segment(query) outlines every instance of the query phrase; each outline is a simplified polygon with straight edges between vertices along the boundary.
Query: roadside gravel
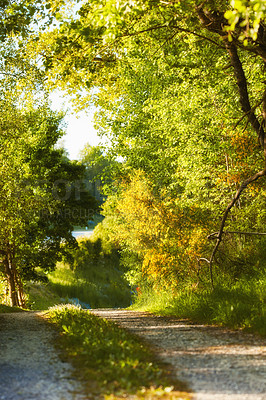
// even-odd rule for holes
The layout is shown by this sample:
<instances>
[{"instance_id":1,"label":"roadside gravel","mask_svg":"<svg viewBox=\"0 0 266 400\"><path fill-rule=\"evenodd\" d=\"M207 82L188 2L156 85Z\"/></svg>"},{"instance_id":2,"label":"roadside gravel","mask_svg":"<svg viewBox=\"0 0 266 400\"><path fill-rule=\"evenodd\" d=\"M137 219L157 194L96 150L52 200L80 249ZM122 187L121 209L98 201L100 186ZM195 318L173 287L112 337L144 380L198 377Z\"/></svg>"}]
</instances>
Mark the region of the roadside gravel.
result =
<instances>
[{"instance_id":1,"label":"roadside gravel","mask_svg":"<svg viewBox=\"0 0 266 400\"><path fill-rule=\"evenodd\" d=\"M217 327L193 324L173 318L158 317L147 313L133 312L125 310L107 310L90 310L96 315L114 320L117 324L140 336L150 343L158 356L163 362L170 364L173 376L180 381L187 383L195 400L266 400L266 341L256 336L238 331L232 331Z\"/></svg>"},{"instance_id":2,"label":"roadside gravel","mask_svg":"<svg viewBox=\"0 0 266 400\"><path fill-rule=\"evenodd\" d=\"M82 389L79 383L71 377L72 369L70 364L60 360L56 350L52 343L56 338L56 332L34 312L20 312L14 313L0 314L0 400L80 400L86 398L82 396Z\"/></svg>"}]
</instances>

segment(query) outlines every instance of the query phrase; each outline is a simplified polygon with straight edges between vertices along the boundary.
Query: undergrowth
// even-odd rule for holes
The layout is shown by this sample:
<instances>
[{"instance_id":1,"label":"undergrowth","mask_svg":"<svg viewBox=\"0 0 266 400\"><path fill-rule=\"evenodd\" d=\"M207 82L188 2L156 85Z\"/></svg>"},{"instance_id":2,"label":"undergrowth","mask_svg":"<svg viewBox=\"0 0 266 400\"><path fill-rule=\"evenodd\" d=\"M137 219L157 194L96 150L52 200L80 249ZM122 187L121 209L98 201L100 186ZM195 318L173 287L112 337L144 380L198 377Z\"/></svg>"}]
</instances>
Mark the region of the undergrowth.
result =
<instances>
[{"instance_id":1,"label":"undergrowth","mask_svg":"<svg viewBox=\"0 0 266 400\"><path fill-rule=\"evenodd\" d=\"M134 336L112 322L99 318L86 311L72 305L62 305L49 310L48 315L49 321L55 324L61 332L60 347L66 351L77 370L81 380L87 382L87 390L93 398L115 399L126 398L129 393L135 399L151 398L166 399L189 399L189 394L175 391L169 378L157 364L149 349Z\"/></svg>"},{"instance_id":2,"label":"undergrowth","mask_svg":"<svg viewBox=\"0 0 266 400\"><path fill-rule=\"evenodd\" d=\"M50 307L54 306L54 305L62 303L61 299L53 290L49 283L31 282L27 282L25 286L25 291L27 298L26 304L29 309L34 310L46 310Z\"/></svg>"},{"instance_id":3,"label":"undergrowth","mask_svg":"<svg viewBox=\"0 0 266 400\"><path fill-rule=\"evenodd\" d=\"M153 290L142 289L141 295L138 296L132 308L136 310L143 310L152 312L157 314L182 318L186 318L196 322L225 326L236 329L243 329L266 336L266 310L265 306L266 280L264 276L259 279L242 279L233 283L225 279L217 284L213 290L205 288L186 287L179 290L166 290L157 292Z\"/></svg>"}]
</instances>

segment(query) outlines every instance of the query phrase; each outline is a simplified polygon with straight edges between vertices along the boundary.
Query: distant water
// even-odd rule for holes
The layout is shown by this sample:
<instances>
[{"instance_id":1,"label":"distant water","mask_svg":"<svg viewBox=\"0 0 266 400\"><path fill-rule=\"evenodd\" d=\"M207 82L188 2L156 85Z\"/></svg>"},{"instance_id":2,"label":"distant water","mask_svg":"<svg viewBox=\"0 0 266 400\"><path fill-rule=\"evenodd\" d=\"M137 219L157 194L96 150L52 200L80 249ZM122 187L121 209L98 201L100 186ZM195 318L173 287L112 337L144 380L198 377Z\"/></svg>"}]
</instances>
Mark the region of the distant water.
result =
<instances>
[{"instance_id":1,"label":"distant water","mask_svg":"<svg viewBox=\"0 0 266 400\"><path fill-rule=\"evenodd\" d=\"M92 235L93 231L94 230L84 230L80 231L74 231L72 232L72 236L74 236L76 238L80 236L84 236L89 237Z\"/></svg>"}]
</instances>

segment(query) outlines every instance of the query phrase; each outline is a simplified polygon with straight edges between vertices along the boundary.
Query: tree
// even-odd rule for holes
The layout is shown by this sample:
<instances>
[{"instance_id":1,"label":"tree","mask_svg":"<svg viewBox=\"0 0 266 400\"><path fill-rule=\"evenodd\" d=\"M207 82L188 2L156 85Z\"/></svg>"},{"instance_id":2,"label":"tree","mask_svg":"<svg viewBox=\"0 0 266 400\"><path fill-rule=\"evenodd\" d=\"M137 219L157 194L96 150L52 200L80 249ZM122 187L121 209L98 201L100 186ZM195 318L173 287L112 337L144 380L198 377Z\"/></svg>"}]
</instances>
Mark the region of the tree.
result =
<instances>
[{"instance_id":1,"label":"tree","mask_svg":"<svg viewBox=\"0 0 266 400\"><path fill-rule=\"evenodd\" d=\"M147 179L142 171L138 171L125 182L124 187L115 202L115 206L109 216L111 198L104 206L106 219L115 218L112 224L108 224L112 241L120 244L123 253L131 252L137 254L142 263L142 274L158 288L163 287L174 288L186 280L193 279L197 271L197 260L205 246L204 237L207 231L207 223L200 207L185 208L178 199L160 198L154 194L152 182Z\"/></svg>"},{"instance_id":2,"label":"tree","mask_svg":"<svg viewBox=\"0 0 266 400\"><path fill-rule=\"evenodd\" d=\"M4 42L9 37L21 37L24 41L33 30L35 31L44 29L49 26L55 19L56 15L59 17L65 10L65 6L68 2L61 0L42 0L44 1L28 0L27 2L19 0L2 0L0 4L0 42Z\"/></svg>"},{"instance_id":3,"label":"tree","mask_svg":"<svg viewBox=\"0 0 266 400\"><path fill-rule=\"evenodd\" d=\"M63 133L61 128L62 116L51 111L47 102L47 93L43 87L44 76L39 64L27 54L26 43L28 38L51 23L55 16L64 13L64 0L37 2L3 1L0 5L1 22L0 29L1 52L0 57L0 78L1 82L0 97L1 108L0 123L1 136L0 141L1 150L0 163L1 184L0 215L0 253L1 271L7 281L11 305L24 306L23 282L27 279L41 279L35 268L40 267L47 271L54 268L56 261L63 252L62 241L75 245L75 240L71 234L74 224L86 224L96 207L96 202L83 185L84 167L68 160L61 150L55 150L55 144Z\"/></svg>"},{"instance_id":4,"label":"tree","mask_svg":"<svg viewBox=\"0 0 266 400\"><path fill-rule=\"evenodd\" d=\"M40 267L47 271L53 268L62 251L62 240L74 245L75 241L71 234L74 224L87 222L88 218L87 211L95 207L96 202L81 185L84 169L64 159L61 150L55 150L54 145L63 132L60 128L60 122L63 116L58 116L45 106L41 105L22 109L2 99L1 104L2 109L0 124L1 134L0 138L1 152L0 172L1 176L0 239L1 269L8 283L11 304L17 306L24 306L23 283L25 279L37 279L36 267Z\"/></svg>"}]
</instances>

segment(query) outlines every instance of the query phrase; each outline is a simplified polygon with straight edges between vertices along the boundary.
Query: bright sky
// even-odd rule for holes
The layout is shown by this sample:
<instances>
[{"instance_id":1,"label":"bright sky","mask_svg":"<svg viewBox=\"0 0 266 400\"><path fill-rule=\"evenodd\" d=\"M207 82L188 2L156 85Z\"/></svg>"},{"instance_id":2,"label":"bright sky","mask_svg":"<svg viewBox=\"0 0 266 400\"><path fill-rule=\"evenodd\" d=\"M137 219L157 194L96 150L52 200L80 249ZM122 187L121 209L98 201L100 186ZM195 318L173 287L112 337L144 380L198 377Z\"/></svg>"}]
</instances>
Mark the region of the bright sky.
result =
<instances>
[{"instance_id":1,"label":"bright sky","mask_svg":"<svg viewBox=\"0 0 266 400\"><path fill-rule=\"evenodd\" d=\"M83 149L85 144L88 143L93 146L95 146L99 144L101 140L96 131L93 127L93 115L94 111L92 110L86 113L84 112L80 112L76 114L71 113L71 105L65 96L59 93L55 93L50 96L52 103L52 109L57 110L65 110L70 109L70 110L64 119L67 125L66 129L66 134L60 141L66 149L69 155L69 159L78 159L79 152Z\"/></svg>"}]
</instances>

